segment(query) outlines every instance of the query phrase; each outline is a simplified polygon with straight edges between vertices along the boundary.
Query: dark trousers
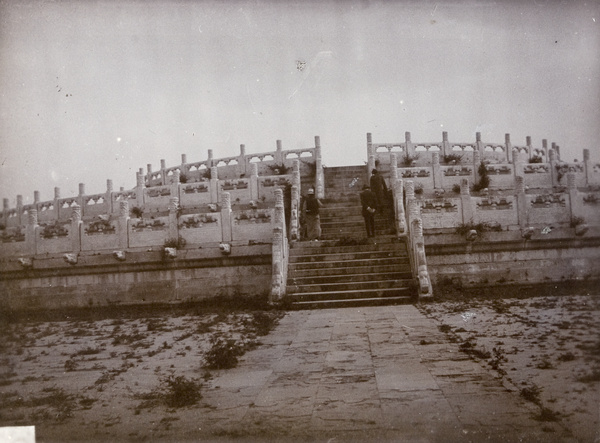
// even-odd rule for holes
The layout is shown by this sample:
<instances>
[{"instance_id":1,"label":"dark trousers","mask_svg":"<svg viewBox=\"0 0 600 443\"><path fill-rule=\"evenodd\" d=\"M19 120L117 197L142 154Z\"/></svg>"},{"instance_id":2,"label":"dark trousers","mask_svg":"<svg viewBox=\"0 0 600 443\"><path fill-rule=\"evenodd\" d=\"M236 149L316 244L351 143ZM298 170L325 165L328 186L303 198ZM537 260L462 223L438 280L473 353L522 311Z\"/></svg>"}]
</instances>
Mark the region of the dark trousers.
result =
<instances>
[{"instance_id":1,"label":"dark trousers","mask_svg":"<svg viewBox=\"0 0 600 443\"><path fill-rule=\"evenodd\" d=\"M375 236L375 214L369 213L364 215L363 216L365 221L365 225L368 237L372 237Z\"/></svg>"}]
</instances>

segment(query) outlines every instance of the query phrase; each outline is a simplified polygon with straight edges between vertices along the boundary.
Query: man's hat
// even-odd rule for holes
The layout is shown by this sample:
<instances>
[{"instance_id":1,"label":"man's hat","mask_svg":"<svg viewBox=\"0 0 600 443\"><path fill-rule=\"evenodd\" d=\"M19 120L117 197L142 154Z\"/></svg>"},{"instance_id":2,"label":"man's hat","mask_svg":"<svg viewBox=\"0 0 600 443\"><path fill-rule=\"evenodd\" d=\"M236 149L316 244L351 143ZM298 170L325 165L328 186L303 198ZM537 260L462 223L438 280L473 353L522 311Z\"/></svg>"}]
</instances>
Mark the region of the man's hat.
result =
<instances>
[{"instance_id":1,"label":"man's hat","mask_svg":"<svg viewBox=\"0 0 600 443\"><path fill-rule=\"evenodd\" d=\"M372 174L374 174L378 173L377 169L373 169L372 172Z\"/></svg>"},{"instance_id":2,"label":"man's hat","mask_svg":"<svg viewBox=\"0 0 600 443\"><path fill-rule=\"evenodd\" d=\"M308 194L311 195L309 194L313 194L315 193L314 188L313 190L312 188L308 190Z\"/></svg>"}]
</instances>

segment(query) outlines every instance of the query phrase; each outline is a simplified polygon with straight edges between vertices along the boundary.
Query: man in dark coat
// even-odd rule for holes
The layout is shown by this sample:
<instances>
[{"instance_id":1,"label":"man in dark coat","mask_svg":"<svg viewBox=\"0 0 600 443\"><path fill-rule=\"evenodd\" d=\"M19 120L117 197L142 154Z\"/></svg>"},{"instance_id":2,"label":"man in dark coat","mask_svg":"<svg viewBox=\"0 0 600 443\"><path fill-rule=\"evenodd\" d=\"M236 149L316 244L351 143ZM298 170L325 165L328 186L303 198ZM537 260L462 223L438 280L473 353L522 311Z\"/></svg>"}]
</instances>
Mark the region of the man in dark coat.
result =
<instances>
[{"instance_id":1,"label":"man in dark coat","mask_svg":"<svg viewBox=\"0 0 600 443\"><path fill-rule=\"evenodd\" d=\"M385 205L387 192L387 186L384 178L378 173L377 169L373 169L372 174L370 180L370 186L372 191L375 195L377 203L376 208L380 212L384 212Z\"/></svg>"},{"instance_id":2,"label":"man in dark coat","mask_svg":"<svg viewBox=\"0 0 600 443\"><path fill-rule=\"evenodd\" d=\"M371 191L370 187L368 185L364 185L360 197L362 208L362 215L365 221L365 225L368 237L375 237L375 215L377 202L375 193Z\"/></svg>"}]
</instances>

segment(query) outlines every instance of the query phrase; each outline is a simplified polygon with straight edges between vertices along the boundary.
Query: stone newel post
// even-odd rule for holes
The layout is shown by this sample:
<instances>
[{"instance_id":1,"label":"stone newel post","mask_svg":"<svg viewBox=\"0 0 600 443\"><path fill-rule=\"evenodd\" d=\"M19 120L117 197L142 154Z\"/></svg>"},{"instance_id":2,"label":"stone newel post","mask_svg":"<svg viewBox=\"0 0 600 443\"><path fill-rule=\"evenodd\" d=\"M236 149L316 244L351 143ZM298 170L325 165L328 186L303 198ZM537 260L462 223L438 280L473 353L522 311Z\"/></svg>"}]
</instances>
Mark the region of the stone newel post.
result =
<instances>
[{"instance_id":1,"label":"stone newel post","mask_svg":"<svg viewBox=\"0 0 600 443\"><path fill-rule=\"evenodd\" d=\"M460 185L460 194L462 210L462 223L468 223L473 221L473 209L470 192L468 179L462 179Z\"/></svg>"},{"instance_id":2,"label":"stone newel post","mask_svg":"<svg viewBox=\"0 0 600 443\"><path fill-rule=\"evenodd\" d=\"M215 166L211 166L210 169L211 178L210 179L210 189L211 203L218 203L219 201L218 177L218 168Z\"/></svg>"},{"instance_id":3,"label":"stone newel post","mask_svg":"<svg viewBox=\"0 0 600 443\"><path fill-rule=\"evenodd\" d=\"M119 204L118 232L118 243L120 248L128 248L129 244L128 242L129 236L128 226L129 220L129 201L121 201Z\"/></svg>"},{"instance_id":4,"label":"stone newel post","mask_svg":"<svg viewBox=\"0 0 600 443\"><path fill-rule=\"evenodd\" d=\"M231 200L229 192L223 192L221 196L221 209L222 231L222 242L232 242L232 219Z\"/></svg>"},{"instance_id":5,"label":"stone newel post","mask_svg":"<svg viewBox=\"0 0 600 443\"><path fill-rule=\"evenodd\" d=\"M250 176L250 196L251 200L256 201L257 201L259 197L258 186L258 165L255 163L251 163L250 166L251 175Z\"/></svg>"},{"instance_id":6,"label":"stone newel post","mask_svg":"<svg viewBox=\"0 0 600 443\"><path fill-rule=\"evenodd\" d=\"M38 213L36 209L30 209L28 212L28 216L25 235L27 253L34 256L37 252L36 244L37 244L38 219Z\"/></svg>"},{"instance_id":7,"label":"stone newel post","mask_svg":"<svg viewBox=\"0 0 600 443\"><path fill-rule=\"evenodd\" d=\"M529 214L528 207L526 199L525 190L525 185L523 176L519 175L515 177L515 191L517 211L517 215L520 227L523 229L529 225Z\"/></svg>"},{"instance_id":8,"label":"stone newel post","mask_svg":"<svg viewBox=\"0 0 600 443\"><path fill-rule=\"evenodd\" d=\"M320 199L325 198L324 189L324 173L323 169L321 151L320 138L319 136L315 136L316 175L315 183L316 197Z\"/></svg>"},{"instance_id":9,"label":"stone newel post","mask_svg":"<svg viewBox=\"0 0 600 443\"><path fill-rule=\"evenodd\" d=\"M73 253L79 253L81 249L81 233L82 223L81 219L82 215L80 205L76 204L72 206L71 224L71 228L69 234L71 240L72 250Z\"/></svg>"},{"instance_id":10,"label":"stone newel post","mask_svg":"<svg viewBox=\"0 0 600 443\"><path fill-rule=\"evenodd\" d=\"M179 199L176 197L171 197L169 200L169 224L168 235L170 239L178 239L178 221Z\"/></svg>"},{"instance_id":11,"label":"stone newel post","mask_svg":"<svg viewBox=\"0 0 600 443\"><path fill-rule=\"evenodd\" d=\"M432 155L433 181L434 179L434 189L443 189L442 174L440 163L440 156L439 152L433 152Z\"/></svg>"}]
</instances>

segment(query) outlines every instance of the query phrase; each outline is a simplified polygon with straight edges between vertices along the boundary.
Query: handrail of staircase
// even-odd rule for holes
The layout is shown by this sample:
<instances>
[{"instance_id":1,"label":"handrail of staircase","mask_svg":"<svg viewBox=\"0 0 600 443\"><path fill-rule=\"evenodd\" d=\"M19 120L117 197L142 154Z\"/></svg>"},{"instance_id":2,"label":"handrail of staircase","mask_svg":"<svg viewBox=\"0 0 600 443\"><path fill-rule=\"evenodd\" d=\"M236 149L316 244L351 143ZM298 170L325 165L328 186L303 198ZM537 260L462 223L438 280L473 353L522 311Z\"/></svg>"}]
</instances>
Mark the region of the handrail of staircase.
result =
<instances>
[{"instance_id":1,"label":"handrail of staircase","mask_svg":"<svg viewBox=\"0 0 600 443\"><path fill-rule=\"evenodd\" d=\"M300 206L301 184L299 165L299 160L295 160L293 163L292 180L291 192L289 230L290 228L290 240L299 240L300 224L299 218L300 214Z\"/></svg>"},{"instance_id":2,"label":"handrail of staircase","mask_svg":"<svg viewBox=\"0 0 600 443\"><path fill-rule=\"evenodd\" d=\"M315 184L316 196L319 200L325 198L324 183L324 172L323 168L321 151L320 140L320 136L315 136Z\"/></svg>"},{"instance_id":3,"label":"handrail of staircase","mask_svg":"<svg viewBox=\"0 0 600 443\"><path fill-rule=\"evenodd\" d=\"M279 300L286 294L286 287L289 251L289 246L286 231L285 211L283 197L283 192L280 188L275 191L276 201L274 216L274 221L272 249L272 283L269 301L274 302Z\"/></svg>"},{"instance_id":4,"label":"handrail of staircase","mask_svg":"<svg viewBox=\"0 0 600 443\"><path fill-rule=\"evenodd\" d=\"M420 207L415 197L414 188L414 182L410 180L405 181L405 204L407 240L412 272L418 283L418 294L419 298L423 298L432 297L432 287L427 265L427 261L425 251L423 231L423 225L420 211Z\"/></svg>"},{"instance_id":5,"label":"handrail of staircase","mask_svg":"<svg viewBox=\"0 0 600 443\"><path fill-rule=\"evenodd\" d=\"M414 181L406 181L406 188L404 182L399 176L397 166L397 158L395 154L391 154L390 159L390 187L392 191L393 199L393 205L395 217L395 225L398 236L405 236L408 244L409 258L413 277L418 280L419 297L428 297L432 296L432 292L431 283L428 271L424 244L424 240L420 207L415 199L414 186Z\"/></svg>"}]
</instances>

